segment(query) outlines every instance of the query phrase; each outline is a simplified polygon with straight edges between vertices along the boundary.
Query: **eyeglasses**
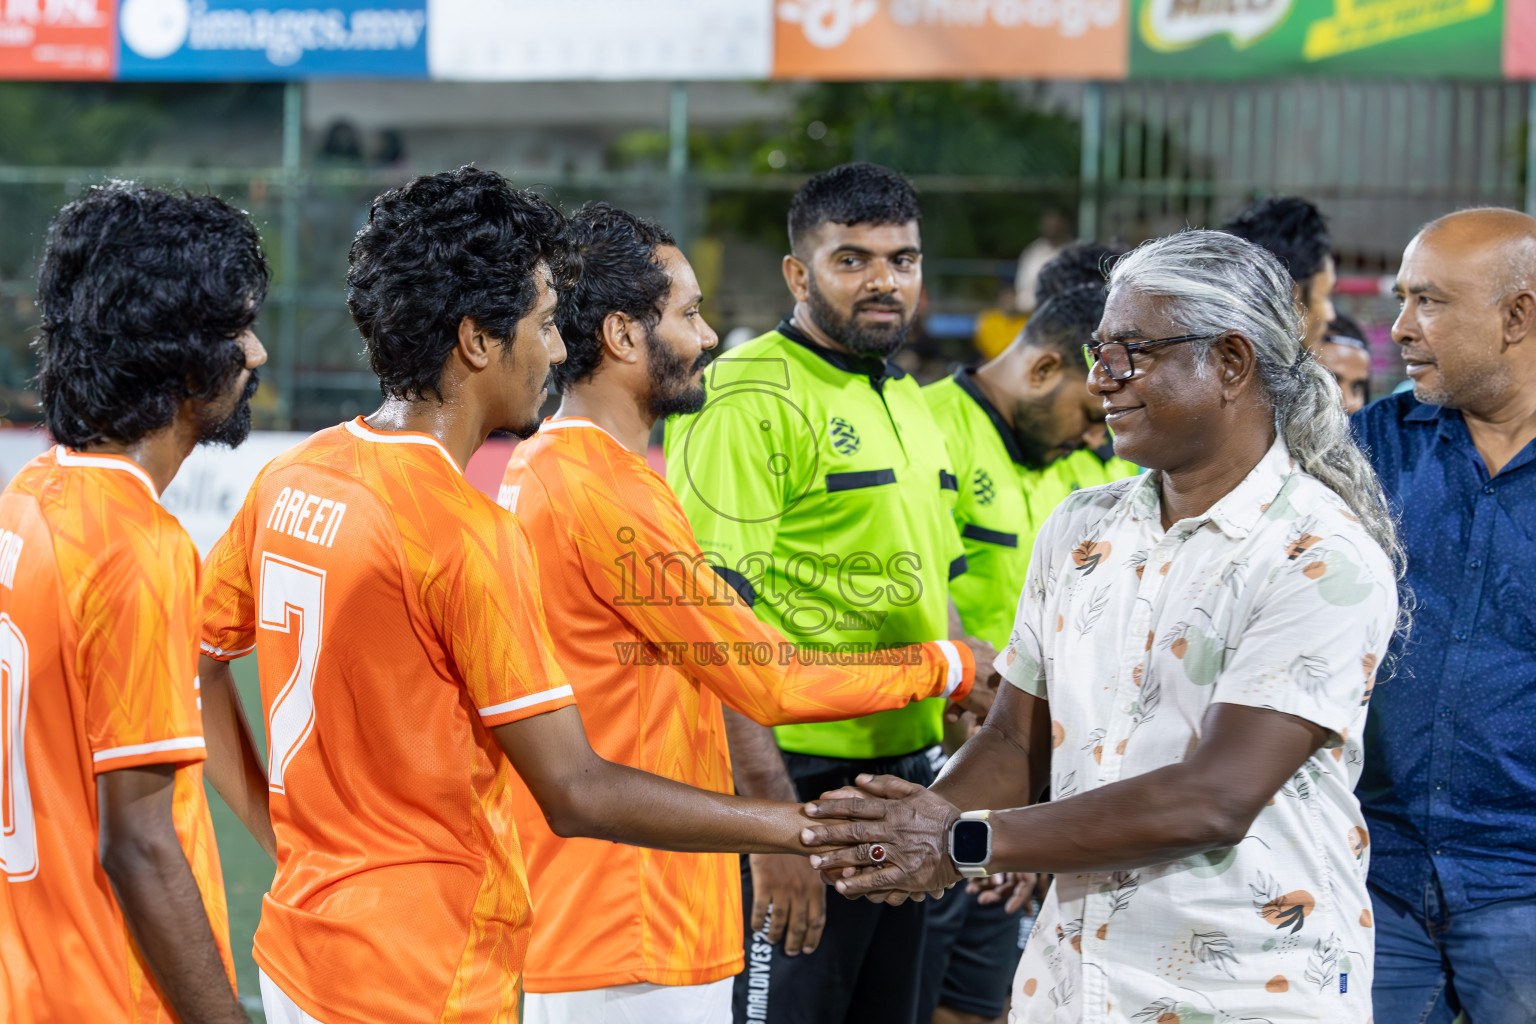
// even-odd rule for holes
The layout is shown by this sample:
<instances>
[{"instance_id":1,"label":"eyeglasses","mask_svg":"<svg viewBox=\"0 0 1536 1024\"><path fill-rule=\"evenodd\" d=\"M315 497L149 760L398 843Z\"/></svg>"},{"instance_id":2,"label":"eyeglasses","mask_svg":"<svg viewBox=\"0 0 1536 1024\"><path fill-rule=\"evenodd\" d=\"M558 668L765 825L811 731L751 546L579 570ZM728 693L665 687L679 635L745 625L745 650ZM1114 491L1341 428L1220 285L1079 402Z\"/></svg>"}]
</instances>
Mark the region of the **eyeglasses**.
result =
<instances>
[{"instance_id":1,"label":"eyeglasses","mask_svg":"<svg viewBox=\"0 0 1536 1024\"><path fill-rule=\"evenodd\" d=\"M1083 353L1090 369L1095 361L1099 362L1111 380L1122 381L1131 379L1135 373L1133 353L1155 347L1199 340L1208 340L1221 335L1188 335L1136 342L1116 342L1087 344L1083 345Z\"/></svg>"}]
</instances>

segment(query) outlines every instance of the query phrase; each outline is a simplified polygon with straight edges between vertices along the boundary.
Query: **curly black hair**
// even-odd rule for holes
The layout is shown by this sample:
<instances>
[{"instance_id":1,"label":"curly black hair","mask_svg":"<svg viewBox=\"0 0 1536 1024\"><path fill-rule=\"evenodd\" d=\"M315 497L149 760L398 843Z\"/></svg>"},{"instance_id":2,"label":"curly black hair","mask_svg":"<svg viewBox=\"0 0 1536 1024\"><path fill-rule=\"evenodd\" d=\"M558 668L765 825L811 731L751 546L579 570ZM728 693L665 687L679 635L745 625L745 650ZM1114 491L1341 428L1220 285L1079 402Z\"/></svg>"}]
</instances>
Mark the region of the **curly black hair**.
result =
<instances>
[{"instance_id":1,"label":"curly black hair","mask_svg":"<svg viewBox=\"0 0 1536 1024\"><path fill-rule=\"evenodd\" d=\"M797 248L806 235L828 222L846 225L865 224L884 225L920 222L922 216L916 192L906 178L894 170L869 162L854 162L838 166L814 176L801 187L792 200L788 217L788 231L792 250Z\"/></svg>"},{"instance_id":2,"label":"curly black hair","mask_svg":"<svg viewBox=\"0 0 1536 1024\"><path fill-rule=\"evenodd\" d=\"M158 189L116 180L93 188L58 212L48 230L38 278L39 332L33 346L39 357L38 384L47 428L55 440L77 448L104 441L132 443L171 424L186 399L206 401L224 396L246 363L240 336L253 324L268 289L269 273L258 235L247 215L216 196Z\"/></svg>"},{"instance_id":3,"label":"curly black hair","mask_svg":"<svg viewBox=\"0 0 1536 1024\"><path fill-rule=\"evenodd\" d=\"M569 223L570 247L581 267L580 279L561 298L556 320L567 351L566 361L551 368L557 386L562 392L594 375L602 361L601 329L609 313L621 312L652 328L660 321L672 282L656 254L659 248L677 245L672 235L658 224L599 201L586 204L573 215Z\"/></svg>"},{"instance_id":4,"label":"curly black hair","mask_svg":"<svg viewBox=\"0 0 1536 1024\"><path fill-rule=\"evenodd\" d=\"M1293 281L1305 291L1310 279L1322 269L1332 246L1325 219L1314 203L1298 197L1270 197L1253 204L1226 223L1221 229L1265 248L1285 264Z\"/></svg>"},{"instance_id":5,"label":"curly black hair","mask_svg":"<svg viewBox=\"0 0 1536 1024\"><path fill-rule=\"evenodd\" d=\"M1068 246L1042 267L1037 277L1036 290L1037 303L1043 303L1068 291L1079 288L1102 288L1106 285L1108 268L1116 257L1123 254L1124 250L1096 242L1079 242Z\"/></svg>"},{"instance_id":6,"label":"curly black hair","mask_svg":"<svg viewBox=\"0 0 1536 1024\"><path fill-rule=\"evenodd\" d=\"M1082 347L1090 341L1103 316L1108 289L1102 284L1097 286L1083 285L1066 289L1043 302L1030 318L1022 334L1026 343L1059 353L1066 365L1087 372L1087 367L1082 354Z\"/></svg>"},{"instance_id":7,"label":"curly black hair","mask_svg":"<svg viewBox=\"0 0 1536 1024\"><path fill-rule=\"evenodd\" d=\"M459 323L466 317L505 345L514 336L519 321L532 310L537 294L536 269L547 266L554 288L567 289L573 267L566 240L566 218L533 191L516 189L500 174L466 165L454 171L422 176L381 194L372 202L367 223L356 235L349 253L347 301L352 318L365 340L370 365L386 395L411 400L443 397L440 390L441 371L458 340Z\"/></svg>"}]
</instances>

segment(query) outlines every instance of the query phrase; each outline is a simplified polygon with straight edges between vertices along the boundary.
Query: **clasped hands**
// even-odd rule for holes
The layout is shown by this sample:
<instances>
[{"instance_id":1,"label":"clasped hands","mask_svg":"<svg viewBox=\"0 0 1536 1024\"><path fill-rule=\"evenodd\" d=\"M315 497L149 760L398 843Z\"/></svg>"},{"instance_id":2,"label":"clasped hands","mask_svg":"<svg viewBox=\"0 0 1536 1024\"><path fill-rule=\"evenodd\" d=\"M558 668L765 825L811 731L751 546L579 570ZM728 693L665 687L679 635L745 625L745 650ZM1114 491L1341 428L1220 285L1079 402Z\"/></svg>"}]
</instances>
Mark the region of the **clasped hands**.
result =
<instances>
[{"instance_id":1,"label":"clasped hands","mask_svg":"<svg viewBox=\"0 0 1536 1024\"><path fill-rule=\"evenodd\" d=\"M830 792L805 807L806 815L825 822L803 829L801 839L807 847L828 848L810 858L811 864L841 895L894 905L913 899L937 898L961 879L950 858L948 846L951 827L960 816L960 809L924 787L892 776L859 775L855 785Z\"/></svg>"}]
</instances>

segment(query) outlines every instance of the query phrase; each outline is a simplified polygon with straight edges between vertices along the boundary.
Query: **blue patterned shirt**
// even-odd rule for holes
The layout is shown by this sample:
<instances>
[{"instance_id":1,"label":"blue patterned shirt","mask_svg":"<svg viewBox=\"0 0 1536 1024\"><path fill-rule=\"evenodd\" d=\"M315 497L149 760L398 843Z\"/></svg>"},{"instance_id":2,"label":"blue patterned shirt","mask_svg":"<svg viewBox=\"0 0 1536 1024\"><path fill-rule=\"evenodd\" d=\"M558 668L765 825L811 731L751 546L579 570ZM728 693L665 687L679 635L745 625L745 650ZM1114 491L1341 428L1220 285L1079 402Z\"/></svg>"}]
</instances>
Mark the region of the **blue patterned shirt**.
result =
<instances>
[{"instance_id":1,"label":"blue patterned shirt","mask_svg":"<svg viewBox=\"0 0 1536 1024\"><path fill-rule=\"evenodd\" d=\"M1365 742L1369 755L1358 789L1372 833L1371 882L1417 907L1432 874L1437 874L1451 913L1506 899L1536 899L1536 442L1529 444L1491 479L1459 411L1424 404L1407 392L1381 400L1353 416L1352 424L1401 520L1401 537L1408 554L1408 583L1417 602L1410 639L1392 644L1397 673L1375 688Z\"/></svg>"}]
</instances>

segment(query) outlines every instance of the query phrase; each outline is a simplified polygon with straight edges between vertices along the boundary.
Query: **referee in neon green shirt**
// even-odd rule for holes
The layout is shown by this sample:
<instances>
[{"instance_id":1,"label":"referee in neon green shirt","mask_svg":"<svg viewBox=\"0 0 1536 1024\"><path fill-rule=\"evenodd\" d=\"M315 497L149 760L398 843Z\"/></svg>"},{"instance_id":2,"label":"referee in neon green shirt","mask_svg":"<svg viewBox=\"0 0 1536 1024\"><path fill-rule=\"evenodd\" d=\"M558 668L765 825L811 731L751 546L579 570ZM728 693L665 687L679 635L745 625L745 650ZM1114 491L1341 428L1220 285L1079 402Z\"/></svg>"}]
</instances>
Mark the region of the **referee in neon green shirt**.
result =
<instances>
[{"instance_id":1,"label":"referee in neon green shirt","mask_svg":"<svg viewBox=\"0 0 1536 1024\"><path fill-rule=\"evenodd\" d=\"M707 403L697 416L672 420L666 436L667 471L707 558L762 617L804 647L843 659L951 634L950 583L965 572L964 548L951 518L958 487L945 441L915 380L888 360L908 335L922 288L920 209L910 184L887 168L858 162L811 178L792 201L784 274L796 306L779 328L719 357L706 373ZM747 969L736 979L735 1019L790 1024L842 1024L854 1021L913 1023L928 903L886 905L826 898L823 883L803 857L752 856L744 865ZM865 718L768 730L727 711L727 727L738 792L808 801L867 772L893 774L928 785L942 734L943 702L927 701ZM731 651L730 657L783 656L781 652Z\"/></svg>"},{"instance_id":2,"label":"referee in neon green shirt","mask_svg":"<svg viewBox=\"0 0 1536 1024\"><path fill-rule=\"evenodd\" d=\"M966 367L922 390L945 437L958 481L955 521L965 548L968 571L953 582L950 593L967 631L1000 648L1007 645L1037 532L1055 507L1074 490L1136 475L1141 467L1113 457L1104 428L1101 403L1087 391L1087 365L1082 350L1101 320L1105 301L1103 262L1114 254L1107 247L1084 242L1061 253L1041 270L1036 291L1041 304L1010 347L981 367ZM1022 945L1022 909L1008 910L1002 900L983 904L979 896L958 888L930 909L918 1019L924 1024L977 1024L1002 1018Z\"/></svg>"}]
</instances>

